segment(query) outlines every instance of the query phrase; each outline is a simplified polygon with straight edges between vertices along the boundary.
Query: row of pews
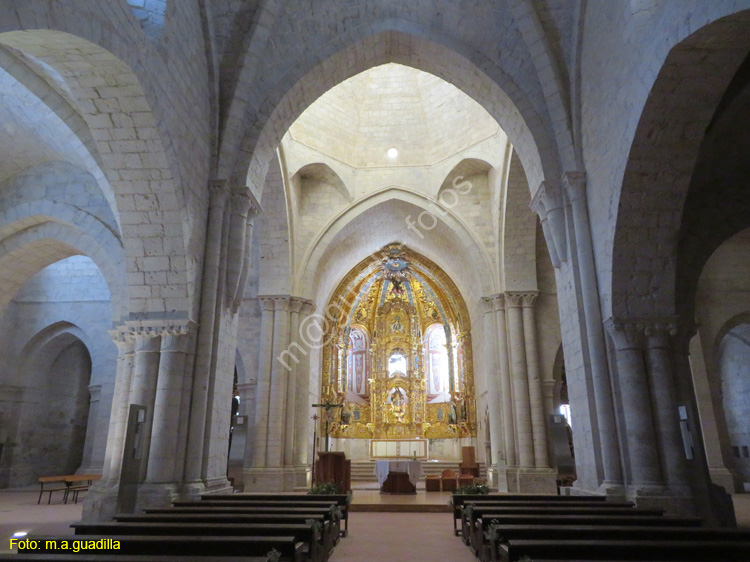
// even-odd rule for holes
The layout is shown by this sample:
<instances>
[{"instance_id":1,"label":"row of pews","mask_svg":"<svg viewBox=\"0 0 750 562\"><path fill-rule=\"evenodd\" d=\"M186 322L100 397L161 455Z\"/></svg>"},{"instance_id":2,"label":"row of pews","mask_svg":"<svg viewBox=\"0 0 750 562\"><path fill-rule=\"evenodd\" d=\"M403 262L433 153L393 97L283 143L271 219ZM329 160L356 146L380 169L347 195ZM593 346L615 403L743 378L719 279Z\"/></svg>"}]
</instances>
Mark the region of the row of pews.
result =
<instances>
[{"instance_id":1,"label":"row of pews","mask_svg":"<svg viewBox=\"0 0 750 562\"><path fill-rule=\"evenodd\" d=\"M326 562L342 536L347 536L350 497L345 494L329 495L277 494L204 495L200 501L177 501L171 507L147 509L141 514L119 514L110 522L81 522L72 524L76 534L63 536L26 536L26 540L35 541L36 548L19 549L18 554L0 555L0 560L98 561L109 562L152 560L158 562L169 562L188 559L205 562L242 560L248 562ZM82 545L103 546L111 549L82 549Z\"/></svg>"},{"instance_id":2,"label":"row of pews","mask_svg":"<svg viewBox=\"0 0 750 562\"><path fill-rule=\"evenodd\" d=\"M637 508L630 502L610 502L603 496L498 495L483 496L471 495L453 495L454 531L482 562L511 562L522 561L545 562L579 561L681 561L750 562L750 532L745 530L704 527L701 518L665 516L663 510Z\"/></svg>"}]
</instances>

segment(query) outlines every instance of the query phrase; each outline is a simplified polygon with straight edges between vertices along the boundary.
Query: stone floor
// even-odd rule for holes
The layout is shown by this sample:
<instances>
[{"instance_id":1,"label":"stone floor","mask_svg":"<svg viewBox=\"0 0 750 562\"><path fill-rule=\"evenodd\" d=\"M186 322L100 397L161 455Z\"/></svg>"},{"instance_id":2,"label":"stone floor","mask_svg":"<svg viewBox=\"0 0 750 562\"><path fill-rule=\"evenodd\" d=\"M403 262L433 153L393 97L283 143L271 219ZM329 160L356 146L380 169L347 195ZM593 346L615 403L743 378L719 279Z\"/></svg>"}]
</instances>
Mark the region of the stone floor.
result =
<instances>
[{"instance_id":1,"label":"stone floor","mask_svg":"<svg viewBox=\"0 0 750 562\"><path fill-rule=\"evenodd\" d=\"M446 560L470 562L475 559L459 538L453 536L451 515L444 513L406 513L354 512L350 515L350 536L342 540L331 558L332 562L371 562L378 560L413 562ZM9 552L9 538L15 531L25 531L40 534L73 534L69 525L81 517L81 504L62 504L60 493L54 496L51 505L44 503L37 505L38 493L34 487L22 490L0 490L0 553ZM416 495L408 496L382 495L370 486L364 486L371 489L359 489L354 492L353 503L361 505L376 504L397 504L406 506L424 504L443 505L448 503L449 493L425 493L421 488ZM750 494L734 495L735 508L739 526L750 529Z\"/></svg>"}]
</instances>

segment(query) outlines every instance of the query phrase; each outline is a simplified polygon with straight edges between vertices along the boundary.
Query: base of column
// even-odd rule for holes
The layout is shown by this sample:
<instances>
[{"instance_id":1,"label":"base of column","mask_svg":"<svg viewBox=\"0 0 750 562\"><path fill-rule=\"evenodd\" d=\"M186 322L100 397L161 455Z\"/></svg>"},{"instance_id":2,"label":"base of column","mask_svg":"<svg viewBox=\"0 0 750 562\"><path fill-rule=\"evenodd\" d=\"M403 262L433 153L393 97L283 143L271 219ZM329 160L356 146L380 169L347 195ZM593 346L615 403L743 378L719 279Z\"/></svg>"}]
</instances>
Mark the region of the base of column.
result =
<instances>
[{"instance_id":1,"label":"base of column","mask_svg":"<svg viewBox=\"0 0 750 562\"><path fill-rule=\"evenodd\" d=\"M557 494L557 470L546 468L533 468L511 467L506 470L507 484L507 491L513 493L536 493Z\"/></svg>"},{"instance_id":2,"label":"base of column","mask_svg":"<svg viewBox=\"0 0 750 562\"><path fill-rule=\"evenodd\" d=\"M713 483L724 488L729 493L739 493L744 491L744 487L742 482L742 478L737 474L724 467L713 468L709 467L710 478Z\"/></svg>"},{"instance_id":3,"label":"base of column","mask_svg":"<svg viewBox=\"0 0 750 562\"><path fill-rule=\"evenodd\" d=\"M296 480L296 470L292 467L277 467L273 468L257 468L245 469L243 472L244 492L287 492L294 491Z\"/></svg>"},{"instance_id":4,"label":"base of column","mask_svg":"<svg viewBox=\"0 0 750 562\"><path fill-rule=\"evenodd\" d=\"M117 500L119 487L117 483L113 484L109 482L99 481L89 488L84 496L82 510L82 516L81 520L84 522L95 522L112 521L117 511Z\"/></svg>"},{"instance_id":5,"label":"base of column","mask_svg":"<svg viewBox=\"0 0 750 562\"><path fill-rule=\"evenodd\" d=\"M295 481L295 485L294 487L296 491L309 490L311 485L311 473L306 465L299 465L294 467Z\"/></svg>"},{"instance_id":6,"label":"base of column","mask_svg":"<svg viewBox=\"0 0 750 562\"><path fill-rule=\"evenodd\" d=\"M497 489L498 492L508 492L508 485L507 468L504 461L497 464L489 466L487 470L489 488Z\"/></svg>"},{"instance_id":7,"label":"base of column","mask_svg":"<svg viewBox=\"0 0 750 562\"><path fill-rule=\"evenodd\" d=\"M696 516L697 512L694 499L690 488L686 486L634 485L629 485L626 491L626 500L633 501L638 508L646 508L661 509L665 510L665 514L675 516Z\"/></svg>"}]
</instances>

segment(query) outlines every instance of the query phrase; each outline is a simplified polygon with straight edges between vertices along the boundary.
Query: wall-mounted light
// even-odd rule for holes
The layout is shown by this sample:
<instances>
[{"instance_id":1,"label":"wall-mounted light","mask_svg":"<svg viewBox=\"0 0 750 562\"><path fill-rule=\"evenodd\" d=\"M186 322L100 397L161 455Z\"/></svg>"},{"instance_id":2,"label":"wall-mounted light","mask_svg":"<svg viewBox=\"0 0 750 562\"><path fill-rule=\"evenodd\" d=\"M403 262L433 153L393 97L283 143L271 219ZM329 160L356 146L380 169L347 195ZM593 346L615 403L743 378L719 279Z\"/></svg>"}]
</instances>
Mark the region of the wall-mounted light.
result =
<instances>
[{"instance_id":1,"label":"wall-mounted light","mask_svg":"<svg viewBox=\"0 0 750 562\"><path fill-rule=\"evenodd\" d=\"M397 158L398 156L398 150L395 148L391 148L387 150L387 154L388 158L392 159L392 160Z\"/></svg>"}]
</instances>

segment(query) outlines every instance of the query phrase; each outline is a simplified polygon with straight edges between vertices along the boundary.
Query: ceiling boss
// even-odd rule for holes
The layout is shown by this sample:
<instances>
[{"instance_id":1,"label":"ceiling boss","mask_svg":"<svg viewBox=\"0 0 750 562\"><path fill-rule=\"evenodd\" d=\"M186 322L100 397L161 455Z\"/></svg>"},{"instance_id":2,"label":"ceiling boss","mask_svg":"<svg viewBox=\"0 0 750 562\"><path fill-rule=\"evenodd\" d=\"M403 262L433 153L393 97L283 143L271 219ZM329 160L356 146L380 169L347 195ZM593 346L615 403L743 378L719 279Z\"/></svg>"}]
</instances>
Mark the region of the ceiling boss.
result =
<instances>
[{"instance_id":1,"label":"ceiling boss","mask_svg":"<svg viewBox=\"0 0 750 562\"><path fill-rule=\"evenodd\" d=\"M455 284L436 264L402 245L392 244L383 249L380 256L369 257L356 266L340 283L330 302L329 310L338 310L337 319L328 326L323 354L322 396L324 401L333 401L344 406L334 416L330 431L332 437L358 439L407 439L414 438L445 439L476 436L476 422L470 330L466 306Z\"/></svg>"}]
</instances>

